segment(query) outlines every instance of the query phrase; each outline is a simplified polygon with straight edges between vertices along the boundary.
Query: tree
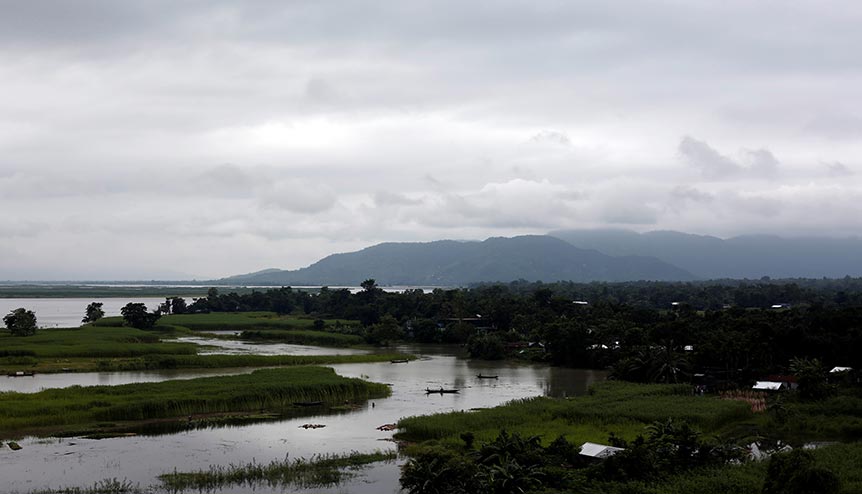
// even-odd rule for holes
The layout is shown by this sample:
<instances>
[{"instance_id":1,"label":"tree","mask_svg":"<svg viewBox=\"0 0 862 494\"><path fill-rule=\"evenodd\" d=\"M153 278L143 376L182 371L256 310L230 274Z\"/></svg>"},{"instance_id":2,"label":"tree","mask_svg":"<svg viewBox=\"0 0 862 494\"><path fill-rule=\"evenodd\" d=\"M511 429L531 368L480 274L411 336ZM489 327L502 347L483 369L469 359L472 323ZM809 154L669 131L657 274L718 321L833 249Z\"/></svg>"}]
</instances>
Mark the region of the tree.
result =
<instances>
[{"instance_id":1,"label":"tree","mask_svg":"<svg viewBox=\"0 0 862 494\"><path fill-rule=\"evenodd\" d=\"M34 312L23 308L17 308L5 316L3 320L13 336L30 336L36 333L36 317Z\"/></svg>"},{"instance_id":2,"label":"tree","mask_svg":"<svg viewBox=\"0 0 862 494\"><path fill-rule=\"evenodd\" d=\"M366 292L373 292L377 290L378 288L377 284L375 279L365 279L360 285L361 288Z\"/></svg>"},{"instance_id":3,"label":"tree","mask_svg":"<svg viewBox=\"0 0 862 494\"><path fill-rule=\"evenodd\" d=\"M121 310L125 325L141 329L149 329L153 327L155 323L162 315L158 312L148 312L144 303L132 303L130 302L124 306Z\"/></svg>"},{"instance_id":4,"label":"tree","mask_svg":"<svg viewBox=\"0 0 862 494\"><path fill-rule=\"evenodd\" d=\"M99 302L92 302L86 307L85 314L84 318L82 319L82 323L91 323L96 321L100 319L105 316L103 309L102 310L103 303Z\"/></svg>"},{"instance_id":5,"label":"tree","mask_svg":"<svg viewBox=\"0 0 862 494\"><path fill-rule=\"evenodd\" d=\"M367 333L367 340L373 344L388 345L390 341L403 338L404 334L397 320L392 316L387 314L381 318L380 322L371 326Z\"/></svg>"},{"instance_id":6,"label":"tree","mask_svg":"<svg viewBox=\"0 0 862 494\"><path fill-rule=\"evenodd\" d=\"M832 388L828 382L828 374L826 369L818 359L799 358L797 357L790 360L790 369L797 379L799 396L804 400L811 401L819 400L827 397L832 392Z\"/></svg>"},{"instance_id":7,"label":"tree","mask_svg":"<svg viewBox=\"0 0 862 494\"><path fill-rule=\"evenodd\" d=\"M471 358L491 360L499 360L506 356L505 346L503 340L496 334L482 333L471 336L468 342L468 351Z\"/></svg>"}]
</instances>

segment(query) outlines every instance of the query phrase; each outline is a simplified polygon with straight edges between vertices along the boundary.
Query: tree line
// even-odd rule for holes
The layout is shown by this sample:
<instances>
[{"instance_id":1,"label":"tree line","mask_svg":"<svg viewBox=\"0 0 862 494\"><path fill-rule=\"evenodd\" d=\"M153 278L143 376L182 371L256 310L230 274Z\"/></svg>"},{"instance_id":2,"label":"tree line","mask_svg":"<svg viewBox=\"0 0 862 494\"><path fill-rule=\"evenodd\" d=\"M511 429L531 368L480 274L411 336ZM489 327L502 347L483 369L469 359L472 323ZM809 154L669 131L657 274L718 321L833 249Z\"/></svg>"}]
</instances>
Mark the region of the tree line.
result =
<instances>
[{"instance_id":1,"label":"tree line","mask_svg":"<svg viewBox=\"0 0 862 494\"><path fill-rule=\"evenodd\" d=\"M359 321L357 327L348 329L376 344L402 339L425 343L453 343L466 344L472 356L479 358L521 357L574 367L610 368L616 377L645 382L690 382L696 374L707 374L731 381L748 381L759 375L788 371L792 358L806 359L828 366L862 367L862 279L847 278L838 280L734 281L687 283L538 283L519 281L507 284L486 284L460 289L384 291L371 278L362 283L360 290L321 288L317 292L281 287L240 294L211 288L206 295L188 302L180 297L170 297L151 312L143 304L129 303L121 311L127 325L146 329L154 326L161 315L218 312L272 311L281 314L301 314L321 320L331 318ZM3 318L10 330L36 324L22 308ZM91 322L104 315L96 301L88 306L83 322Z\"/></svg>"}]
</instances>

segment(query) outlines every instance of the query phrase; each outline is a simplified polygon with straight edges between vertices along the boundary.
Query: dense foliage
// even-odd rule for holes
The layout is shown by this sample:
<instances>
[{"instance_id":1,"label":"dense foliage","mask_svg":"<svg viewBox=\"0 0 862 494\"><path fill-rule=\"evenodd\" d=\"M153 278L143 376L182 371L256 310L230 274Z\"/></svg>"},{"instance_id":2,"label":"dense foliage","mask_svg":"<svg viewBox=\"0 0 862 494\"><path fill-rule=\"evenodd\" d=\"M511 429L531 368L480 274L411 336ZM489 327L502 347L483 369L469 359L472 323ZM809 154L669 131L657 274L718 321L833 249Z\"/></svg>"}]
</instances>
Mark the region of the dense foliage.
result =
<instances>
[{"instance_id":1,"label":"dense foliage","mask_svg":"<svg viewBox=\"0 0 862 494\"><path fill-rule=\"evenodd\" d=\"M466 343L473 357L494 359L514 355L574 367L611 368L615 377L640 382L691 382L693 374L705 374L720 383L746 383L764 375L789 372L792 358L816 360L823 366L862 367L862 279L848 278L840 280L740 281L690 283L540 283L514 282L507 285L481 285L466 289L387 292L368 279L358 292L324 287L315 293L285 287L260 291L222 294L214 288L188 305L182 299L168 298L162 309L178 313L269 311L307 315L311 319L335 319L359 323L326 330L356 335L372 343L385 344L398 338L430 343Z\"/></svg>"}]
</instances>

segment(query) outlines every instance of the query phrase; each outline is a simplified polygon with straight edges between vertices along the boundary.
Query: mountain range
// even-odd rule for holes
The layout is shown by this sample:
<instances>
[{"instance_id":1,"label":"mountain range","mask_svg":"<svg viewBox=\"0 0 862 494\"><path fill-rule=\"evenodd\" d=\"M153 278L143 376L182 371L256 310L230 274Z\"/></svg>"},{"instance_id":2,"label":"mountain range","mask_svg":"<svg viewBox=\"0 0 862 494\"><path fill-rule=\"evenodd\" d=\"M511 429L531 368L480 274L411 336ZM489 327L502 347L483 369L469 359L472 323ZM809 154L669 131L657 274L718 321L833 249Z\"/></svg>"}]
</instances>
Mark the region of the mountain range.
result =
<instances>
[{"instance_id":1,"label":"mountain range","mask_svg":"<svg viewBox=\"0 0 862 494\"><path fill-rule=\"evenodd\" d=\"M371 277L382 285L445 286L461 286L479 282L507 282L520 279L531 281L633 281L637 280L686 281L701 279L815 278L826 277L862 276L862 239L813 237L789 238L765 235L740 236L727 239L669 231L637 232L625 230L560 230L544 235L531 235L508 238L496 237L481 241L461 241L445 240L422 243L382 243L355 252L330 255L307 267L295 270L269 269L222 279L215 282L229 284L354 286Z\"/></svg>"},{"instance_id":2,"label":"mountain range","mask_svg":"<svg viewBox=\"0 0 862 494\"><path fill-rule=\"evenodd\" d=\"M750 235L733 237L728 239L670 231L657 231L642 233L625 230L565 230L552 232L548 235L562 239L580 248L597 250L612 256L652 256L681 268L702 279L757 279L767 276L773 278L834 278L862 276L862 239L855 237L844 238L810 237L785 238L771 235Z\"/></svg>"},{"instance_id":3,"label":"mountain range","mask_svg":"<svg viewBox=\"0 0 862 494\"><path fill-rule=\"evenodd\" d=\"M380 285L460 286L478 282L510 281L520 279L550 282L564 280L589 281L664 280L691 280L695 278L691 273L653 257L633 256L610 256L592 249L584 249L550 236L533 235L508 238L497 237L481 241L458 241L446 240L423 243L382 243L355 252L330 255L307 267L291 271L269 269L253 273L225 278L218 282L230 284L326 285L357 285L367 278L374 278Z\"/></svg>"}]
</instances>

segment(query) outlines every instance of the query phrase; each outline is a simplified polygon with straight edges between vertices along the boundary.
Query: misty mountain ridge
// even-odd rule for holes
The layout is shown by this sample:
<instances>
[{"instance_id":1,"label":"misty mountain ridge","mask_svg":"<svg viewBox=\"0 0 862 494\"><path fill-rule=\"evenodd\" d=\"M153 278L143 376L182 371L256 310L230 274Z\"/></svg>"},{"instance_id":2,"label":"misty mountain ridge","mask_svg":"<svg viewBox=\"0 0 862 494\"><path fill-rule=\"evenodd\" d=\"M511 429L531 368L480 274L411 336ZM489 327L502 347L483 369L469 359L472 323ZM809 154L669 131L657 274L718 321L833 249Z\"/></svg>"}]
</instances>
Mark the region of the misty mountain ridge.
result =
<instances>
[{"instance_id":1,"label":"misty mountain ridge","mask_svg":"<svg viewBox=\"0 0 862 494\"><path fill-rule=\"evenodd\" d=\"M773 278L835 278L862 276L862 240L858 237L840 238L818 237L813 236L788 238L775 235L757 234L743 235L725 239L712 236L690 234L674 231L655 231L642 233L626 230L597 229L593 230L563 230L550 232L549 235L562 239L579 248L596 250L612 256L650 256L679 267L702 279L758 279L765 276Z\"/></svg>"},{"instance_id":2,"label":"misty mountain ridge","mask_svg":"<svg viewBox=\"0 0 862 494\"><path fill-rule=\"evenodd\" d=\"M381 243L355 252L330 255L307 267L291 271L270 269L222 279L218 283L293 285L357 285L366 279L373 278L382 285L445 286L461 286L479 282L508 282L519 279L534 281L625 281L642 280L673 281L694 280L695 276L684 270L650 256L611 256L592 249L580 248L552 236L533 235L509 238L493 237L483 241L462 241L444 240L420 243Z\"/></svg>"}]
</instances>

